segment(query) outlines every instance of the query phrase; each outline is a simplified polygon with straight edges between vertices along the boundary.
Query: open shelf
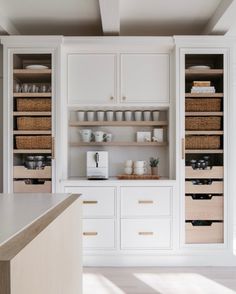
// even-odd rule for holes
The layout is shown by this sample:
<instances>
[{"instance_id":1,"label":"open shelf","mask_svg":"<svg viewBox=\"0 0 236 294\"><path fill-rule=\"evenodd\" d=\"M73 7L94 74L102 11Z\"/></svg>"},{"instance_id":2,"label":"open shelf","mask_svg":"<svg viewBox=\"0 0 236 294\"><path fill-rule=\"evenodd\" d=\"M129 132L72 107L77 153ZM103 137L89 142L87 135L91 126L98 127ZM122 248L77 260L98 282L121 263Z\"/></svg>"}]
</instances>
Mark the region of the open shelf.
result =
<instances>
[{"instance_id":1,"label":"open shelf","mask_svg":"<svg viewBox=\"0 0 236 294\"><path fill-rule=\"evenodd\" d=\"M51 131L37 130L14 130L13 133L15 135L51 135L52 133Z\"/></svg>"},{"instance_id":2,"label":"open shelf","mask_svg":"<svg viewBox=\"0 0 236 294\"><path fill-rule=\"evenodd\" d=\"M51 149L14 149L13 152L15 154L33 154L37 153L38 154L51 154Z\"/></svg>"},{"instance_id":3,"label":"open shelf","mask_svg":"<svg viewBox=\"0 0 236 294\"><path fill-rule=\"evenodd\" d=\"M38 98L51 97L52 95L52 93L50 92L39 92L35 93L31 92L24 93L20 92L19 93L15 92L13 93L13 97L19 97L28 98L26 97L33 98Z\"/></svg>"},{"instance_id":4,"label":"open shelf","mask_svg":"<svg viewBox=\"0 0 236 294\"><path fill-rule=\"evenodd\" d=\"M225 133L222 131L185 131L185 134L188 135L222 135Z\"/></svg>"},{"instance_id":5,"label":"open shelf","mask_svg":"<svg viewBox=\"0 0 236 294\"><path fill-rule=\"evenodd\" d=\"M222 93L185 93L185 97L188 98L223 98L224 94Z\"/></svg>"},{"instance_id":6,"label":"open shelf","mask_svg":"<svg viewBox=\"0 0 236 294\"><path fill-rule=\"evenodd\" d=\"M207 78L222 77L224 72L223 69L186 69L185 72L185 76L186 78L190 78L192 79L200 77Z\"/></svg>"},{"instance_id":7,"label":"open shelf","mask_svg":"<svg viewBox=\"0 0 236 294\"><path fill-rule=\"evenodd\" d=\"M223 153L223 149L186 149L185 152L187 154L193 154L197 153L204 154L221 154Z\"/></svg>"},{"instance_id":8,"label":"open shelf","mask_svg":"<svg viewBox=\"0 0 236 294\"><path fill-rule=\"evenodd\" d=\"M159 143L157 142L87 142L89 143L83 142L77 142L73 143L70 143L71 148L72 147L89 146L123 146L145 147L149 147L156 146L163 147L168 145L168 143L166 142Z\"/></svg>"},{"instance_id":9,"label":"open shelf","mask_svg":"<svg viewBox=\"0 0 236 294\"><path fill-rule=\"evenodd\" d=\"M185 116L223 116L223 112L185 112Z\"/></svg>"},{"instance_id":10,"label":"open shelf","mask_svg":"<svg viewBox=\"0 0 236 294\"><path fill-rule=\"evenodd\" d=\"M13 116L50 116L53 114L50 112L35 112L37 111L33 112L34 111L30 112L21 112L15 111L14 113L13 111Z\"/></svg>"},{"instance_id":11,"label":"open shelf","mask_svg":"<svg viewBox=\"0 0 236 294\"><path fill-rule=\"evenodd\" d=\"M69 124L70 127L89 126L120 126L124 127L133 126L167 126L169 122L165 121L94 121L90 122L88 121L81 122L77 121L78 122L72 122L72 120Z\"/></svg>"},{"instance_id":12,"label":"open shelf","mask_svg":"<svg viewBox=\"0 0 236 294\"><path fill-rule=\"evenodd\" d=\"M23 82L35 82L36 80L40 80L40 82L50 82L51 80L51 76L52 70L50 69L39 69L35 70L31 69L15 69L13 70L14 78L15 78Z\"/></svg>"}]
</instances>

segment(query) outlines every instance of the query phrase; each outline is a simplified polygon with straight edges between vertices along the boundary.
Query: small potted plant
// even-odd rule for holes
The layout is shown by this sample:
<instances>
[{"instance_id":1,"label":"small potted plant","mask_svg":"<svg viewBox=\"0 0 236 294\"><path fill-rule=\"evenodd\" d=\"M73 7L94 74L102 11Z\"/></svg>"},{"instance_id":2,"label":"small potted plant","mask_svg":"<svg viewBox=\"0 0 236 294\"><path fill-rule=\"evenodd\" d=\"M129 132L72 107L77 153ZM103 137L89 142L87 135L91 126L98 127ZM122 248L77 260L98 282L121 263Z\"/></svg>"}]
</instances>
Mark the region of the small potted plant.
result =
<instances>
[{"instance_id":1,"label":"small potted plant","mask_svg":"<svg viewBox=\"0 0 236 294\"><path fill-rule=\"evenodd\" d=\"M158 170L159 158L157 158L151 157L149 163L150 163L151 171L151 175L158 175Z\"/></svg>"}]
</instances>

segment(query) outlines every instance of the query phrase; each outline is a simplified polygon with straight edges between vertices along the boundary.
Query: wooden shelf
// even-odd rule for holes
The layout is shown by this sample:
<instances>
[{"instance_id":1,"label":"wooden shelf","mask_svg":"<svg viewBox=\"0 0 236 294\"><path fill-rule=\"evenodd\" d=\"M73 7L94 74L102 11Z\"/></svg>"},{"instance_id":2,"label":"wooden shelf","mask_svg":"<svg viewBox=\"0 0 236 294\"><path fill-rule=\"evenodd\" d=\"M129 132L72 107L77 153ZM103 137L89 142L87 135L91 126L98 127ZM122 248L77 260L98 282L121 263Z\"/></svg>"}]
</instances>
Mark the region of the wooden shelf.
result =
<instances>
[{"instance_id":1,"label":"wooden shelf","mask_svg":"<svg viewBox=\"0 0 236 294\"><path fill-rule=\"evenodd\" d=\"M223 112L185 112L185 116L223 116Z\"/></svg>"},{"instance_id":2,"label":"wooden shelf","mask_svg":"<svg viewBox=\"0 0 236 294\"><path fill-rule=\"evenodd\" d=\"M225 133L222 131L185 131L185 134L188 135L222 135Z\"/></svg>"},{"instance_id":3,"label":"wooden shelf","mask_svg":"<svg viewBox=\"0 0 236 294\"><path fill-rule=\"evenodd\" d=\"M42 154L40 153L45 154L51 154L51 149L14 149L13 152L15 154L32 154L37 153Z\"/></svg>"},{"instance_id":4,"label":"wooden shelf","mask_svg":"<svg viewBox=\"0 0 236 294\"><path fill-rule=\"evenodd\" d=\"M224 72L223 69L187 69L186 68L185 73L186 78L205 77L220 77L222 76Z\"/></svg>"},{"instance_id":5,"label":"wooden shelf","mask_svg":"<svg viewBox=\"0 0 236 294\"><path fill-rule=\"evenodd\" d=\"M166 142L159 143L157 142L87 142L89 143L81 142L78 142L74 143L70 143L71 148L72 147L89 146L118 146L143 147L153 147L157 146L158 147L166 146L169 144Z\"/></svg>"},{"instance_id":6,"label":"wooden shelf","mask_svg":"<svg viewBox=\"0 0 236 294\"><path fill-rule=\"evenodd\" d=\"M223 149L189 149L184 151L186 152L184 153L189 154L193 154L198 153L202 154L202 153L206 154L210 153L208 154L221 154L223 153Z\"/></svg>"},{"instance_id":7,"label":"wooden shelf","mask_svg":"<svg viewBox=\"0 0 236 294\"><path fill-rule=\"evenodd\" d=\"M51 135L52 133L51 131L37 130L14 130L13 133L15 135Z\"/></svg>"},{"instance_id":8,"label":"wooden shelf","mask_svg":"<svg viewBox=\"0 0 236 294\"><path fill-rule=\"evenodd\" d=\"M50 82L51 80L52 69L39 69L35 70L31 69L14 69L13 72L14 78L15 78L23 82L35 82L38 80L40 80L40 82Z\"/></svg>"},{"instance_id":9,"label":"wooden shelf","mask_svg":"<svg viewBox=\"0 0 236 294\"><path fill-rule=\"evenodd\" d=\"M222 93L185 93L185 97L188 98L223 98L224 94Z\"/></svg>"},{"instance_id":10,"label":"wooden shelf","mask_svg":"<svg viewBox=\"0 0 236 294\"><path fill-rule=\"evenodd\" d=\"M17 112L13 112L13 116L50 116L53 114L50 112L19 112L15 111Z\"/></svg>"},{"instance_id":11,"label":"wooden shelf","mask_svg":"<svg viewBox=\"0 0 236 294\"><path fill-rule=\"evenodd\" d=\"M38 93L40 92L34 93L29 92L25 93L20 93L22 92L18 93L14 92L13 95L13 97L19 97L28 98L26 97L32 98L36 98L40 97L38 98L51 97L52 95L52 93L50 92Z\"/></svg>"},{"instance_id":12,"label":"wooden shelf","mask_svg":"<svg viewBox=\"0 0 236 294\"><path fill-rule=\"evenodd\" d=\"M165 121L94 121L90 122L86 121L82 122L77 121L73 122L71 121L69 124L70 127L89 126L121 126L125 127L132 126L167 126L169 122Z\"/></svg>"}]
</instances>

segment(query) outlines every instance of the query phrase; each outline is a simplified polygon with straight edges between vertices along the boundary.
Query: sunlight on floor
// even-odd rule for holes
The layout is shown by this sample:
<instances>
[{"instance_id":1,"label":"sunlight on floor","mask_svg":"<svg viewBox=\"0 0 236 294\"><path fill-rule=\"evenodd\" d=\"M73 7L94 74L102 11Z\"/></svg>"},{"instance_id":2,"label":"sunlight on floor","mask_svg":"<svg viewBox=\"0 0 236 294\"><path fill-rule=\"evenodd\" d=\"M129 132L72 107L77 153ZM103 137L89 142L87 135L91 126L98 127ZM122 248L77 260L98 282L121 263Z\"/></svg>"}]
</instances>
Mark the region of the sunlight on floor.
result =
<instances>
[{"instance_id":1,"label":"sunlight on floor","mask_svg":"<svg viewBox=\"0 0 236 294\"><path fill-rule=\"evenodd\" d=\"M102 275L96 274L85 274L87 273L83 274L83 294L125 294L125 292L121 291L117 286L108 279Z\"/></svg>"},{"instance_id":2,"label":"sunlight on floor","mask_svg":"<svg viewBox=\"0 0 236 294\"><path fill-rule=\"evenodd\" d=\"M134 276L136 277L153 289L157 291L157 293L174 294L214 294L234 294L236 292L220 284L201 275L193 273L169 273L160 274L138 273Z\"/></svg>"}]
</instances>

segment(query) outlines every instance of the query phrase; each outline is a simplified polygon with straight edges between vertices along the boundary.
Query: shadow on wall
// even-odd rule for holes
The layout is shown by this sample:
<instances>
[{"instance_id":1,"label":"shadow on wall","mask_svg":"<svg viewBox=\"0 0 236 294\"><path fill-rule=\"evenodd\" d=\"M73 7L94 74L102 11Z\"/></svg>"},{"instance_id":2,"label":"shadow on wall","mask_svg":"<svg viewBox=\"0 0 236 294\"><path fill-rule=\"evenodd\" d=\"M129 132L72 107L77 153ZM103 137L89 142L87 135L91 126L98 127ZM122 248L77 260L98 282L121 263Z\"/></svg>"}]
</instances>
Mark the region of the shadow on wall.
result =
<instances>
[{"instance_id":1,"label":"shadow on wall","mask_svg":"<svg viewBox=\"0 0 236 294\"><path fill-rule=\"evenodd\" d=\"M0 193L4 192L3 191L3 48L1 44L0 47L0 115L1 113L0 118Z\"/></svg>"}]
</instances>

